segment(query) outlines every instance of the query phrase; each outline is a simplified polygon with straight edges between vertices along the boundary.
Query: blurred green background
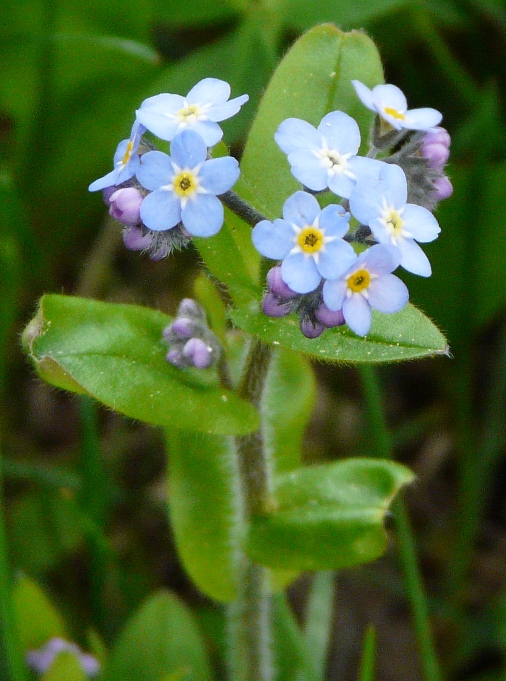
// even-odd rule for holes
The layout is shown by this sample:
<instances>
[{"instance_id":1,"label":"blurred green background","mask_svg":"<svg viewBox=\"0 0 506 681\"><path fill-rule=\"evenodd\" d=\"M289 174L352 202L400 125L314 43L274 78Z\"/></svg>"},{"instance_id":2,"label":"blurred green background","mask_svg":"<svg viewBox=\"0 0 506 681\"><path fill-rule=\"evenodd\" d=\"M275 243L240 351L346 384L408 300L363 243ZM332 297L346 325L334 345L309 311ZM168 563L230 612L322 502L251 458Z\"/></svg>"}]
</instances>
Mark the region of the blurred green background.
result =
<instances>
[{"instance_id":1,"label":"blurred green background","mask_svg":"<svg viewBox=\"0 0 506 681\"><path fill-rule=\"evenodd\" d=\"M199 261L193 249L156 264L122 248L120 228L109 220L99 195L87 193L88 183L109 171L117 142L128 135L136 109L145 97L162 92L186 93L199 79L210 75L230 81L234 97L247 91L251 100L238 117L224 124L226 140L238 156L265 85L279 58L299 34L316 23L331 20L344 30L363 29L376 41L384 62L386 80L403 88L411 108L428 105L443 111L443 123L453 138L448 172L456 192L437 209L443 234L426 248L435 272L429 281L406 275L413 301L448 335L453 357L382 368L381 375L398 459L413 467L419 481L407 492L442 663L448 679L497 679L506 678L506 528L505 393L506 361L506 161L505 157L506 3L502 0L217 0L117 0L84 2L21 0L0 4L0 270L1 418L6 529L11 566L40 583L58 604L76 641L86 646L86 631L94 628L109 645L141 600L161 586L171 587L196 609L219 668L222 644L220 610L196 592L178 563L166 514L165 457L162 434L49 388L38 380L20 348L19 336L43 292L59 292L148 305L174 314L180 299L189 294ZM376 564L338 575L334 638L327 679L355 679L363 631L370 622L378 626L378 679L420 679L402 580L393 549ZM359 376L352 367L315 366L319 387L317 408L306 438L308 462L367 453L368 430ZM298 614L303 617L307 578L302 578L289 592ZM96 439L102 453L100 470L87 471L87 447Z\"/></svg>"}]
</instances>

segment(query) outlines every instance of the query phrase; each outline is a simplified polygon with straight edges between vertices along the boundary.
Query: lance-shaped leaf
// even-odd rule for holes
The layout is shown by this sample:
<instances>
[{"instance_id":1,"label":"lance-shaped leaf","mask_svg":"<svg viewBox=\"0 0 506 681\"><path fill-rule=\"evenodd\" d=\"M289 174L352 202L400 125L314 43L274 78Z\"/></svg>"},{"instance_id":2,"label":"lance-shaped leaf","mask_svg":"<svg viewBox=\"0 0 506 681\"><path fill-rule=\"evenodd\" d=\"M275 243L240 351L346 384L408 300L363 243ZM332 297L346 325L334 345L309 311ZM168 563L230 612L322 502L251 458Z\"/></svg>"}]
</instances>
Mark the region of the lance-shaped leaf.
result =
<instances>
[{"instance_id":1,"label":"lance-shaped leaf","mask_svg":"<svg viewBox=\"0 0 506 681\"><path fill-rule=\"evenodd\" d=\"M257 412L251 406L220 386L215 371L180 370L169 365L165 359L166 347L162 340L162 329L172 321L169 317L158 311L133 305L120 305L67 296L49 295L41 299L38 313L24 332L23 339L40 376L53 385L78 393L88 393L107 406L127 416L160 426L183 428L194 431L229 434L248 433L258 427L259 419Z\"/></svg>"},{"instance_id":2,"label":"lance-shaped leaf","mask_svg":"<svg viewBox=\"0 0 506 681\"><path fill-rule=\"evenodd\" d=\"M369 562L380 556L385 551L387 536L383 524L390 502L402 486L410 482L414 476L406 467L390 461L374 459L350 459L344 461L305 468L278 476L274 493L278 506L271 514L253 517L245 549L252 560L270 567L280 567L303 570L317 570L336 569Z\"/></svg>"},{"instance_id":3,"label":"lance-shaped leaf","mask_svg":"<svg viewBox=\"0 0 506 681\"><path fill-rule=\"evenodd\" d=\"M231 311L231 317L233 322L240 328L260 338L267 343L277 346L299 351L323 361L352 363L359 362L375 363L382 362L392 362L425 357L437 354L448 354L448 346L445 337L425 315L409 303L401 312L389 315L373 311L373 322L369 334L364 338L357 336L346 326L329 329L316 339L307 339L300 331L298 318L293 315L281 319L266 317L257 307Z\"/></svg>"}]
</instances>

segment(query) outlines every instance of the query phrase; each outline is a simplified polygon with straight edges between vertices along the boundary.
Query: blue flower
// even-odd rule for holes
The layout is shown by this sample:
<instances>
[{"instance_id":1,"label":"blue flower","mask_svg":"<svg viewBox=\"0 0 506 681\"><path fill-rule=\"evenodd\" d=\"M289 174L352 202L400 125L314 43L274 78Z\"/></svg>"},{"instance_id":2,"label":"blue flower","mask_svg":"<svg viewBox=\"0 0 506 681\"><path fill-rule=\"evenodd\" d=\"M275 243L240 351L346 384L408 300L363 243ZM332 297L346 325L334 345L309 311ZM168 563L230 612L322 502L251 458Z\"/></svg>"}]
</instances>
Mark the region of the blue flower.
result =
<instances>
[{"instance_id":1,"label":"blue flower","mask_svg":"<svg viewBox=\"0 0 506 681\"><path fill-rule=\"evenodd\" d=\"M377 160L356 156L360 145L360 132L357 122L345 113L340 111L335 111L324 116L317 129L307 122L296 118L288 118L280 124L274 136L279 147L287 154L293 175L304 185L315 192L328 188L340 197L349 198L350 193L358 179L375 179L384 163Z\"/></svg>"},{"instance_id":2,"label":"blue flower","mask_svg":"<svg viewBox=\"0 0 506 681\"><path fill-rule=\"evenodd\" d=\"M215 235L221 228L224 218L223 206L217 196L226 192L234 185L240 174L238 162L233 157L225 157L207 160L207 145L198 133L190 130L186 130L174 137L171 146L171 156L159 151L151 151L143 155L137 173L137 178L143 187L151 191L144 199L141 205L140 214L143 223L150 229L156 231L163 231L171 229L181 222L191 235L201 237L209 237Z\"/></svg>"},{"instance_id":3,"label":"blue flower","mask_svg":"<svg viewBox=\"0 0 506 681\"><path fill-rule=\"evenodd\" d=\"M359 255L354 264L340 278L326 281L323 288L323 301L330 310L336 312L341 309L346 323L357 335L364 336L369 332L372 318L371 308L384 313L394 313L399 311L407 304L409 297L408 289L400 279L391 273L400 263L400 252L396 248L379 244L373 246Z\"/></svg>"},{"instance_id":4,"label":"blue flower","mask_svg":"<svg viewBox=\"0 0 506 681\"><path fill-rule=\"evenodd\" d=\"M302 294L310 292L317 288L322 278L336 278L346 270L356 257L352 246L342 239L348 230L349 214L345 213L341 206L331 205L321 210L315 197L305 192L298 191L286 200L283 210L283 219L277 219L273 223L265 219L256 225L252 233L253 244L264 257L282 261L281 270L282 279L294 292Z\"/></svg>"},{"instance_id":5,"label":"blue flower","mask_svg":"<svg viewBox=\"0 0 506 681\"><path fill-rule=\"evenodd\" d=\"M130 138L119 143L114 158L114 169L106 175L96 180L89 185L89 191L97 191L108 187L120 185L134 176L139 165L139 155L136 153L143 133L146 129L136 120L132 128Z\"/></svg>"},{"instance_id":6,"label":"blue flower","mask_svg":"<svg viewBox=\"0 0 506 681\"><path fill-rule=\"evenodd\" d=\"M357 184L350 197L350 210L359 221L369 226L376 240L380 243L391 243L400 250L402 267L415 274L427 277L431 275L431 267L428 258L416 242L430 242L437 238L440 228L436 219L430 211L419 205L407 203L407 181L403 170L398 165L386 164L376 181Z\"/></svg>"},{"instance_id":7,"label":"blue flower","mask_svg":"<svg viewBox=\"0 0 506 681\"><path fill-rule=\"evenodd\" d=\"M206 78L195 85L185 98L179 95L164 93L145 99L137 113L138 120L151 132L164 140L171 141L177 134L186 129L190 129L201 135L208 147L213 146L222 138L223 132L217 122L228 119L236 114L244 103L248 101L249 96L245 94L229 101L230 91L230 86L227 82L213 78Z\"/></svg>"},{"instance_id":8,"label":"blue flower","mask_svg":"<svg viewBox=\"0 0 506 681\"><path fill-rule=\"evenodd\" d=\"M405 129L416 130L428 130L439 124L442 119L442 114L437 110L430 108L421 108L408 110L406 97L398 87L390 84L378 85L371 90L357 79L351 81L359 98L365 106L378 114L385 121L397 130Z\"/></svg>"}]
</instances>

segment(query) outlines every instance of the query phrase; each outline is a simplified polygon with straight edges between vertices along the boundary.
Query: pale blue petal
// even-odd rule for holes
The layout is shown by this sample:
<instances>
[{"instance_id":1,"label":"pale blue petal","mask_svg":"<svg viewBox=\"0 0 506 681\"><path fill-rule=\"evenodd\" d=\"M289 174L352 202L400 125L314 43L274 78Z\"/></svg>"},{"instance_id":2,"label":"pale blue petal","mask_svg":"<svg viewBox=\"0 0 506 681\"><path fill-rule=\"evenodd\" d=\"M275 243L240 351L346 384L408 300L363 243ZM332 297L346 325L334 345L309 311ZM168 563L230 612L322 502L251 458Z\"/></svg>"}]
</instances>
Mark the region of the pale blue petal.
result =
<instances>
[{"instance_id":1,"label":"pale blue petal","mask_svg":"<svg viewBox=\"0 0 506 681\"><path fill-rule=\"evenodd\" d=\"M327 236L333 236L341 238L348 232L350 214L345 212L342 206L334 204L332 204L325 207L321 212L319 218L319 227L325 230Z\"/></svg>"},{"instance_id":2,"label":"pale blue petal","mask_svg":"<svg viewBox=\"0 0 506 681\"><path fill-rule=\"evenodd\" d=\"M405 120L401 121L402 127L414 130L428 130L433 127L438 125L442 119L442 114L438 111L432 108L421 108L417 109L408 110L405 115Z\"/></svg>"},{"instance_id":3,"label":"pale blue petal","mask_svg":"<svg viewBox=\"0 0 506 681\"><path fill-rule=\"evenodd\" d=\"M394 270L401 264L401 253L399 249L392 245L377 244L362 253L359 257L358 262L365 265L370 272L379 276L391 273Z\"/></svg>"},{"instance_id":4,"label":"pale blue petal","mask_svg":"<svg viewBox=\"0 0 506 681\"><path fill-rule=\"evenodd\" d=\"M406 112L407 108L407 101L405 96L401 90L397 86L390 84L385 84L374 87L372 93L377 106L383 108L384 106L393 108L399 112Z\"/></svg>"},{"instance_id":5,"label":"pale blue petal","mask_svg":"<svg viewBox=\"0 0 506 681\"><path fill-rule=\"evenodd\" d=\"M148 98L143 101L140 108L137 112L137 114L147 112L148 110L159 115L168 114L176 114L185 104L185 100L181 95L166 93L162 93ZM137 119L142 123L141 117L140 119L138 114Z\"/></svg>"},{"instance_id":6,"label":"pale blue petal","mask_svg":"<svg viewBox=\"0 0 506 681\"><path fill-rule=\"evenodd\" d=\"M224 212L222 204L215 196L200 194L193 200L188 201L185 207L182 211L182 221L184 226L193 236L202 237L209 237L213 236L221 229L224 219Z\"/></svg>"},{"instance_id":7,"label":"pale blue petal","mask_svg":"<svg viewBox=\"0 0 506 681\"><path fill-rule=\"evenodd\" d=\"M246 103L249 99L249 95L245 94L219 105L215 105L206 113L211 121L220 121L228 119L238 113L242 105Z\"/></svg>"},{"instance_id":8,"label":"pale blue petal","mask_svg":"<svg viewBox=\"0 0 506 681\"><path fill-rule=\"evenodd\" d=\"M111 186L115 186L117 176L117 172L114 170L104 176L96 180L89 185L88 190L91 192L97 191Z\"/></svg>"},{"instance_id":9,"label":"pale blue petal","mask_svg":"<svg viewBox=\"0 0 506 681\"><path fill-rule=\"evenodd\" d=\"M407 287L399 278L392 274L387 274L377 279L372 280L368 288L369 302L371 306L381 312L390 314L400 311L407 303L409 299L409 293Z\"/></svg>"},{"instance_id":10,"label":"pale blue petal","mask_svg":"<svg viewBox=\"0 0 506 681\"><path fill-rule=\"evenodd\" d=\"M295 178L304 185L314 191L320 191L328 187L328 174L327 170L323 165L320 159L314 156L312 152L306 149L299 149L292 152L288 155L288 160L291 166L291 171Z\"/></svg>"},{"instance_id":11,"label":"pale blue petal","mask_svg":"<svg viewBox=\"0 0 506 681\"><path fill-rule=\"evenodd\" d=\"M173 162L182 169L187 168L191 169L205 161L207 157L207 147L205 142L200 135L193 131L188 129L183 131L174 137L171 144L171 157Z\"/></svg>"},{"instance_id":12,"label":"pale blue petal","mask_svg":"<svg viewBox=\"0 0 506 681\"><path fill-rule=\"evenodd\" d=\"M227 101L230 95L231 89L229 84L225 81L214 78L205 78L195 85L189 92L186 98L187 104L221 104Z\"/></svg>"},{"instance_id":13,"label":"pale blue petal","mask_svg":"<svg viewBox=\"0 0 506 681\"><path fill-rule=\"evenodd\" d=\"M157 112L137 110L138 119L145 127L149 131L161 139L167 141L171 141L178 130L180 124L174 119L168 118Z\"/></svg>"},{"instance_id":14,"label":"pale blue petal","mask_svg":"<svg viewBox=\"0 0 506 681\"><path fill-rule=\"evenodd\" d=\"M283 121L278 128L274 136L275 141L284 153L288 154L297 149L303 148L308 149L320 149L322 145L321 135L312 125L305 121L297 118L290 118Z\"/></svg>"},{"instance_id":15,"label":"pale blue petal","mask_svg":"<svg viewBox=\"0 0 506 681\"><path fill-rule=\"evenodd\" d=\"M149 190L155 190L165 185L169 184L174 173L170 157L165 153L158 151L150 151L143 155L140 160L139 166L137 170L137 179L143 187Z\"/></svg>"},{"instance_id":16,"label":"pale blue petal","mask_svg":"<svg viewBox=\"0 0 506 681\"><path fill-rule=\"evenodd\" d=\"M299 227L304 227L308 225L312 225L315 219L320 212L320 207L315 197L303 191L298 191L288 198L285 203L283 209L283 218L288 221L293 223Z\"/></svg>"},{"instance_id":17,"label":"pale blue petal","mask_svg":"<svg viewBox=\"0 0 506 681\"><path fill-rule=\"evenodd\" d=\"M124 157L131 139L126 139L119 142L118 146L114 155L114 165L122 161Z\"/></svg>"},{"instance_id":18,"label":"pale blue petal","mask_svg":"<svg viewBox=\"0 0 506 681\"><path fill-rule=\"evenodd\" d=\"M360 336L365 336L370 330L372 316L370 307L366 299L361 294L355 294L344 300L342 309L344 318L350 329Z\"/></svg>"},{"instance_id":19,"label":"pale blue petal","mask_svg":"<svg viewBox=\"0 0 506 681\"><path fill-rule=\"evenodd\" d=\"M147 195L142 202L140 210L141 221L150 229L154 231L164 231L172 228L180 222L181 216L180 202L174 193L169 191L159 189Z\"/></svg>"},{"instance_id":20,"label":"pale blue petal","mask_svg":"<svg viewBox=\"0 0 506 681\"><path fill-rule=\"evenodd\" d=\"M220 126L216 123L210 120L198 120L189 125L187 129L190 129L201 136L208 148L211 147L218 143L223 136L223 132Z\"/></svg>"},{"instance_id":21,"label":"pale blue petal","mask_svg":"<svg viewBox=\"0 0 506 681\"><path fill-rule=\"evenodd\" d=\"M405 206L407 195L407 181L403 170L398 165L384 163L377 180L363 181L358 182L350 196L350 208L352 213L361 223L370 225L372 221L381 216L383 212L384 200L388 206L401 210Z\"/></svg>"},{"instance_id":22,"label":"pale blue petal","mask_svg":"<svg viewBox=\"0 0 506 681\"><path fill-rule=\"evenodd\" d=\"M426 277L430 276L432 272L430 263L427 257L419 245L413 239L404 239L399 245L399 249L401 252L401 266L408 271L418 275Z\"/></svg>"},{"instance_id":23,"label":"pale blue petal","mask_svg":"<svg viewBox=\"0 0 506 681\"><path fill-rule=\"evenodd\" d=\"M351 81L357 95L363 104L368 108L374 111L376 110L374 101L374 97L371 89L358 80L353 80Z\"/></svg>"},{"instance_id":24,"label":"pale blue petal","mask_svg":"<svg viewBox=\"0 0 506 681\"><path fill-rule=\"evenodd\" d=\"M381 172L387 164L380 160L359 156L353 156L348 161L348 167L355 177L355 181L368 181L378 180Z\"/></svg>"},{"instance_id":25,"label":"pale blue petal","mask_svg":"<svg viewBox=\"0 0 506 681\"><path fill-rule=\"evenodd\" d=\"M321 280L321 277L317 270L314 259L299 252L288 255L283 261L281 266L282 280L294 291L301 294L308 293L316 289Z\"/></svg>"},{"instance_id":26,"label":"pale blue petal","mask_svg":"<svg viewBox=\"0 0 506 681\"><path fill-rule=\"evenodd\" d=\"M199 173L199 179L204 189L211 194L218 195L222 194L230 189L238 179L240 174L239 164L235 158L225 157L209 160L204 163Z\"/></svg>"},{"instance_id":27,"label":"pale blue petal","mask_svg":"<svg viewBox=\"0 0 506 681\"><path fill-rule=\"evenodd\" d=\"M430 242L436 239L441 230L437 220L431 212L424 207L413 204L407 204L402 216L405 228L415 240L423 243Z\"/></svg>"},{"instance_id":28,"label":"pale blue petal","mask_svg":"<svg viewBox=\"0 0 506 681\"><path fill-rule=\"evenodd\" d=\"M323 299L326 305L330 310L335 312L342 309L343 304L345 297L347 286L346 279L340 278L338 279L325 281L323 288Z\"/></svg>"},{"instance_id":29,"label":"pale blue petal","mask_svg":"<svg viewBox=\"0 0 506 681\"><path fill-rule=\"evenodd\" d=\"M327 243L324 250L320 252L317 267L320 274L326 279L336 279L342 276L353 264L356 260L356 255L352 246L341 239Z\"/></svg>"},{"instance_id":30,"label":"pale blue petal","mask_svg":"<svg viewBox=\"0 0 506 681\"><path fill-rule=\"evenodd\" d=\"M275 260L281 260L286 257L294 245L295 232L291 224L284 220L278 219L273 223L267 220L257 223L252 232L252 237L253 243L262 256Z\"/></svg>"},{"instance_id":31,"label":"pale blue petal","mask_svg":"<svg viewBox=\"0 0 506 681\"><path fill-rule=\"evenodd\" d=\"M328 179L328 185L330 190L335 194L340 197L345 198L349 198L355 186L355 181L346 175L342 173L338 173L331 175Z\"/></svg>"},{"instance_id":32,"label":"pale blue petal","mask_svg":"<svg viewBox=\"0 0 506 681\"><path fill-rule=\"evenodd\" d=\"M342 111L335 111L325 115L318 127L318 131L324 136L327 141L329 149L337 151L341 154L356 154L359 148L361 139L358 125L354 119Z\"/></svg>"},{"instance_id":33,"label":"pale blue petal","mask_svg":"<svg viewBox=\"0 0 506 681\"><path fill-rule=\"evenodd\" d=\"M405 206L407 199L407 183L406 176L402 168L394 164L384 163L380 171L378 178L382 185L382 194L385 198L388 205L393 206L398 210Z\"/></svg>"}]
</instances>

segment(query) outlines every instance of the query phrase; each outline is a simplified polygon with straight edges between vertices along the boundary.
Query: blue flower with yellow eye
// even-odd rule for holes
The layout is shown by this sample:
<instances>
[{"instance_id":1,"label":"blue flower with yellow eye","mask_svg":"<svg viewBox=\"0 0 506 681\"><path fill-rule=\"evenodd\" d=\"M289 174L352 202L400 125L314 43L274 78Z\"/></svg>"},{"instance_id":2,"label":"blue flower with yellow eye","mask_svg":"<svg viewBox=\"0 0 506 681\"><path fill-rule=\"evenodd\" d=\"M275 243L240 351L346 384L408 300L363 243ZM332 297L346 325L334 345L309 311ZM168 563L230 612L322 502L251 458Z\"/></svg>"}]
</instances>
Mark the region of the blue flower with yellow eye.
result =
<instances>
[{"instance_id":1,"label":"blue flower with yellow eye","mask_svg":"<svg viewBox=\"0 0 506 681\"><path fill-rule=\"evenodd\" d=\"M321 210L315 197L305 192L298 191L286 200L283 210L283 219L278 219L273 222L266 220L257 223L252 232L253 244L264 257L282 261L281 268L282 279L292 291L301 294L308 293L316 289L323 278L337 278L349 267L356 258L353 247L343 239L348 230L349 215L339 205L330 205Z\"/></svg>"},{"instance_id":2,"label":"blue flower with yellow eye","mask_svg":"<svg viewBox=\"0 0 506 681\"><path fill-rule=\"evenodd\" d=\"M139 157L137 151L142 135L145 131L145 127L136 120L132 128L130 138L120 142L117 148L114 158L114 169L106 175L96 180L89 185L89 191L97 191L108 187L120 185L130 179L136 174L139 164Z\"/></svg>"}]
</instances>

